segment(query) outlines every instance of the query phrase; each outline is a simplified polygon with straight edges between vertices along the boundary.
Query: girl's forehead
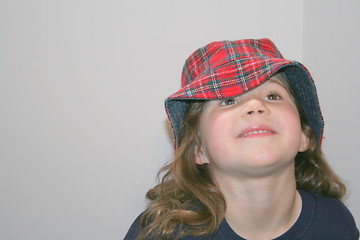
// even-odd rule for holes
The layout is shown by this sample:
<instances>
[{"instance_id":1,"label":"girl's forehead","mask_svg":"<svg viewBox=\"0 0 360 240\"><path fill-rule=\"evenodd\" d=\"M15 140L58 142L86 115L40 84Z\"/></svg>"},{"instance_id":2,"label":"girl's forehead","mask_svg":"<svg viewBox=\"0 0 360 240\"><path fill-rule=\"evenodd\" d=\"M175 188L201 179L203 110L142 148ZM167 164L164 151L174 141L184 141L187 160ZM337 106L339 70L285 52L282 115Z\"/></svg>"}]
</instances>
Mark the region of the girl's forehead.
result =
<instances>
[{"instance_id":1,"label":"girl's forehead","mask_svg":"<svg viewBox=\"0 0 360 240\"><path fill-rule=\"evenodd\" d=\"M264 84L268 82L272 82L274 81L281 85L281 86L286 87L288 84L286 79L279 73L275 74L271 76L270 77Z\"/></svg>"},{"instance_id":2,"label":"girl's forehead","mask_svg":"<svg viewBox=\"0 0 360 240\"><path fill-rule=\"evenodd\" d=\"M289 91L289 90L287 86L286 82L283 82L286 80L282 80L284 79L274 77L273 79L272 77L264 83L259 86L258 87L253 89L248 92L250 92L258 88L262 88L271 87L279 87L283 88L287 91Z\"/></svg>"}]
</instances>

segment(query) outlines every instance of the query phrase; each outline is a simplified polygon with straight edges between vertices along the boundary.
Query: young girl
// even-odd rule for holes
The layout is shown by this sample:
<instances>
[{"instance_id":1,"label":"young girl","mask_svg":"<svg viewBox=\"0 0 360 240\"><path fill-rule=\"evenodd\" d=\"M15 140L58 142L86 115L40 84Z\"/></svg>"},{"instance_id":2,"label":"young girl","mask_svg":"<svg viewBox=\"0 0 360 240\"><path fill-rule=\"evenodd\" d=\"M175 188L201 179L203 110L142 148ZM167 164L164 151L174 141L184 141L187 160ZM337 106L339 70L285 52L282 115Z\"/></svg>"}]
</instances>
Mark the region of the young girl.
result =
<instances>
[{"instance_id":1,"label":"young girl","mask_svg":"<svg viewBox=\"0 0 360 240\"><path fill-rule=\"evenodd\" d=\"M193 53L186 61L182 77L182 88L165 100L166 111L174 131L175 145L175 159L161 170L164 174L161 182L146 194L150 202L148 209L137 218L126 235L125 240L140 239L181 239L185 240L206 239L293 240L354 240L360 237L352 215L340 200L346 193L345 186L328 165L322 154L321 145L324 124L314 83L306 68L298 62L284 59L273 43L268 39L254 40L224 41L211 43Z\"/></svg>"}]
</instances>

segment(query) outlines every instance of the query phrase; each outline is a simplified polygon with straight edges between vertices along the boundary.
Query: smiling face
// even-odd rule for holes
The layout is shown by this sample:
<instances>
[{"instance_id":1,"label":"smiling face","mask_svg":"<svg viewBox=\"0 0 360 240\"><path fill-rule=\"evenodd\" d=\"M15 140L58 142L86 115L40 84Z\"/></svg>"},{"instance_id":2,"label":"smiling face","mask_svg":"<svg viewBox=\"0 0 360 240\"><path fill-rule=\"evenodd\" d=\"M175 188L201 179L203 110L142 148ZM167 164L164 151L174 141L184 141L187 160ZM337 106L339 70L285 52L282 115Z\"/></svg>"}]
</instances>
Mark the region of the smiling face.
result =
<instances>
[{"instance_id":1,"label":"smiling face","mask_svg":"<svg viewBox=\"0 0 360 240\"><path fill-rule=\"evenodd\" d=\"M291 169L294 165L294 160L297 153L306 150L308 146L308 139L302 131L299 114L296 106L286 88L280 75L276 74L260 86L240 96L223 100L218 100L210 101L205 104L203 112L200 119L200 126L199 130L201 142L201 146L196 154L196 164L203 164L210 163L212 174L227 174L241 176L257 176L269 174L282 169Z\"/></svg>"}]
</instances>

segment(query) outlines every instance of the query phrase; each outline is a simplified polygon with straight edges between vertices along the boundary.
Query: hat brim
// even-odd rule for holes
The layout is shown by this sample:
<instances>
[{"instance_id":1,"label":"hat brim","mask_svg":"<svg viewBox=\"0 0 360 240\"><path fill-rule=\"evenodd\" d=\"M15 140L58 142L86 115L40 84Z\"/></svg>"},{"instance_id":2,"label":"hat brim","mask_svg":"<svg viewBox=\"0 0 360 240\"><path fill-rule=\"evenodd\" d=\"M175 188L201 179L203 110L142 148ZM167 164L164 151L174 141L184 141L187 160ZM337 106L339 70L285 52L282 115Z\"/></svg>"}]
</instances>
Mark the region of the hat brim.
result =
<instances>
[{"instance_id":1,"label":"hat brim","mask_svg":"<svg viewBox=\"0 0 360 240\"><path fill-rule=\"evenodd\" d=\"M319 144L322 138L324 123L314 82L309 72L301 63L284 59L265 58L260 60L256 65L252 59L252 66L245 66L254 68L249 75L242 72L227 71L226 65L222 66L207 73L201 76L197 79L186 85L178 91L168 97L165 101L165 108L173 129L175 143L178 138L181 125L189 104L191 101L212 100L218 100L241 95L255 88L268 80L271 76L280 71L284 73L290 86L293 90L297 99L302 107L308 122L310 126L315 133ZM219 79L218 74L223 74ZM257 70L255 66L261 66ZM242 65L239 69L245 68Z\"/></svg>"}]
</instances>

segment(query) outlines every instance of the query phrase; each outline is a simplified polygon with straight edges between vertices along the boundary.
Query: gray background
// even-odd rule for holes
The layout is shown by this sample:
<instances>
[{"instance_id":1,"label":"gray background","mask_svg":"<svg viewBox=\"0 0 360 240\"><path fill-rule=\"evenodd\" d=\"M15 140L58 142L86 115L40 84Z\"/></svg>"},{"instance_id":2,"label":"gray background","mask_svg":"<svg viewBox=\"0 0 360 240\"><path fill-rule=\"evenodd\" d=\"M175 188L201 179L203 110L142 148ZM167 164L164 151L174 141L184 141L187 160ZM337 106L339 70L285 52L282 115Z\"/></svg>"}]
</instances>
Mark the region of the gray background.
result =
<instances>
[{"instance_id":1,"label":"gray background","mask_svg":"<svg viewBox=\"0 0 360 240\"><path fill-rule=\"evenodd\" d=\"M179 88L182 65L192 51L212 41L267 37L273 40L286 58L299 60L307 66L315 78L326 123L324 149L330 163L349 186L350 196L344 201L360 224L360 184L358 146L360 133L359 120L359 46L360 0L320 0L316 1L260 0L249 1L237 0L153 0L149 1L81 0L0 0L0 204L0 239L8 240L19 239L35 240L55 239L122 239L132 221L145 207L144 193L154 184L157 171L163 164L171 159L172 147L162 100Z\"/></svg>"}]
</instances>

